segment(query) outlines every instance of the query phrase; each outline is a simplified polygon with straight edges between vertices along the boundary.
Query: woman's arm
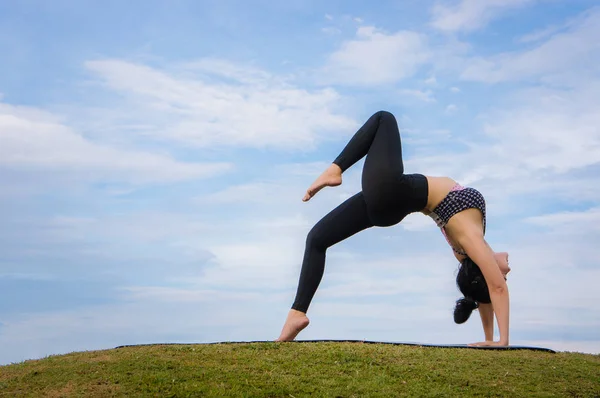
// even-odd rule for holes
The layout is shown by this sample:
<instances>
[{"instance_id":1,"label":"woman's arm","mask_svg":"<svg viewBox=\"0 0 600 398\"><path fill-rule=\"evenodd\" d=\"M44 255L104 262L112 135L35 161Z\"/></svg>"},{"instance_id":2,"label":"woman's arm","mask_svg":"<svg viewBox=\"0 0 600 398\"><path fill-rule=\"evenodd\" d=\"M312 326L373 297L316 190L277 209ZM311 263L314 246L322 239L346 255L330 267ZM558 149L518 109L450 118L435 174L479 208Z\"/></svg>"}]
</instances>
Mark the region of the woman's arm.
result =
<instances>
[{"instance_id":1,"label":"woman's arm","mask_svg":"<svg viewBox=\"0 0 600 398\"><path fill-rule=\"evenodd\" d=\"M478 310L480 315L485 336L485 341L489 342L493 341L494 333L494 313L492 304L480 303Z\"/></svg>"},{"instance_id":2,"label":"woman's arm","mask_svg":"<svg viewBox=\"0 0 600 398\"><path fill-rule=\"evenodd\" d=\"M462 235L459 239L459 242L467 254L480 268L488 286L493 309L493 313L495 313L499 328L500 338L499 342L490 343L489 345L509 345L509 296L508 287L504 278L496 262L493 251L486 243L482 235L473 231L472 233Z\"/></svg>"},{"instance_id":3,"label":"woman's arm","mask_svg":"<svg viewBox=\"0 0 600 398\"><path fill-rule=\"evenodd\" d=\"M493 342L494 328L494 313L492 304L480 303L478 309L481 319L485 337L485 341L489 342ZM461 263L467 257L453 251L455 258Z\"/></svg>"}]
</instances>

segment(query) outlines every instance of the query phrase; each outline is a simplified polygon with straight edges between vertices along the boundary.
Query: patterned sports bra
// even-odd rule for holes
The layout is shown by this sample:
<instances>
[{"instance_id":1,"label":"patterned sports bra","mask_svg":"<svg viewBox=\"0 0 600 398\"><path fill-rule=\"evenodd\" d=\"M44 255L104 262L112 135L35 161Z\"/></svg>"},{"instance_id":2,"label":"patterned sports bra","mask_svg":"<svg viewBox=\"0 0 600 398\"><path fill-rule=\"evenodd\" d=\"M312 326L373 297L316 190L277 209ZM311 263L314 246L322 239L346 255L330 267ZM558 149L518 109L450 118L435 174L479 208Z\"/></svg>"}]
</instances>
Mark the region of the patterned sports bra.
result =
<instances>
[{"instance_id":1,"label":"patterned sports bra","mask_svg":"<svg viewBox=\"0 0 600 398\"><path fill-rule=\"evenodd\" d=\"M486 204L483 196L477 189L461 186L458 182L446 196L429 215L436 223L441 230L448 243L457 254L466 256L467 254L463 251L453 247L445 231L445 226L451 217L464 210L471 208L477 208L482 212L483 218L483 230L485 235L486 223Z\"/></svg>"}]
</instances>

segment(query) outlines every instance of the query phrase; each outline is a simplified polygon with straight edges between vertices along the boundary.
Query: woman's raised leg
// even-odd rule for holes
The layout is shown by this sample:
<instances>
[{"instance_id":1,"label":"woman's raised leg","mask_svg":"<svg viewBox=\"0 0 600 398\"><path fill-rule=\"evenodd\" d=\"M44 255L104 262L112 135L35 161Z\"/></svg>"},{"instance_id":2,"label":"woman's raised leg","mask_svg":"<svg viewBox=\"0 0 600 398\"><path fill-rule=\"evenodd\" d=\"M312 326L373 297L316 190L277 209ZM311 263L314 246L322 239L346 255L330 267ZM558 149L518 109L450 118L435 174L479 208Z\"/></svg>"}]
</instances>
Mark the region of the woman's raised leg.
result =
<instances>
[{"instance_id":1,"label":"woman's raised leg","mask_svg":"<svg viewBox=\"0 0 600 398\"><path fill-rule=\"evenodd\" d=\"M352 137L329 168L322 173L308 189L303 200L307 201L325 186L336 186L342 184L342 175L347 169L366 156L362 177L363 192L365 192L368 202L376 200L376 196L386 193L381 191L386 185L404 172L400 134L395 117L390 112L380 111L374 114L362 125Z\"/></svg>"},{"instance_id":2,"label":"woman's raised leg","mask_svg":"<svg viewBox=\"0 0 600 398\"><path fill-rule=\"evenodd\" d=\"M399 130L396 119L390 112L384 111L379 111L372 115L365 123L355 134L338 156L333 163L338 165L343 173L349 168L361 159L366 156L365 164L363 170L363 182L367 179L376 177L375 173L383 172L387 175L394 174L392 175L402 174L404 170L402 158L402 150Z\"/></svg>"},{"instance_id":3,"label":"woman's raised leg","mask_svg":"<svg viewBox=\"0 0 600 398\"><path fill-rule=\"evenodd\" d=\"M396 119L390 112L381 111L374 114L356 133L334 162L339 165L341 169L345 170L366 155L362 173L362 190L370 218L376 226L388 226L395 225L404 218L410 207L406 205L414 201L412 189L407 181L403 179L404 171L400 133Z\"/></svg>"}]
</instances>

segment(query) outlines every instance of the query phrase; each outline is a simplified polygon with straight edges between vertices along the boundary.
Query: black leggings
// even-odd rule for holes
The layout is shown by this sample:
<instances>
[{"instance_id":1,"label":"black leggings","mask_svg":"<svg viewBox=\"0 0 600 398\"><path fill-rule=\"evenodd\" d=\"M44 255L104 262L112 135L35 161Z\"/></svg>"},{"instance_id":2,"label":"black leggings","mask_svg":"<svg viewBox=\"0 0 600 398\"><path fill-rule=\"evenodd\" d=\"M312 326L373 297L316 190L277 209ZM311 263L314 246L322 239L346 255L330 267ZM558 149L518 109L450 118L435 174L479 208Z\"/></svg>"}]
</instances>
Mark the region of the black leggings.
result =
<instances>
[{"instance_id":1,"label":"black leggings","mask_svg":"<svg viewBox=\"0 0 600 398\"><path fill-rule=\"evenodd\" d=\"M355 134L333 163L337 164L343 172L366 155L362 176L362 191L348 199L321 219L308 233L297 293L292 308L299 311L306 312L321 281L324 272L326 251L331 246L361 231L374 226L385 227L397 224L409 213L420 211L427 205L428 187L426 177L420 174L404 174L404 170L400 135L395 117L390 112L380 111L371 116Z\"/></svg>"}]
</instances>

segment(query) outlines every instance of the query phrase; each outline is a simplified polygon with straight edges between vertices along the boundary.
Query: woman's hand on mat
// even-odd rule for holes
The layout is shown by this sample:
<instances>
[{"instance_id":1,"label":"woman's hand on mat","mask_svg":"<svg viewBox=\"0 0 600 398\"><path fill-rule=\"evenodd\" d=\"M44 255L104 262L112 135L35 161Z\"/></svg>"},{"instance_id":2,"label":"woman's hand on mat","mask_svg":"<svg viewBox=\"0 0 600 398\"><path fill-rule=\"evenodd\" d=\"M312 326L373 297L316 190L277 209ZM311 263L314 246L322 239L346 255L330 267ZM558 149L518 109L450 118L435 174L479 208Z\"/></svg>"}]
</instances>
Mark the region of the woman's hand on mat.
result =
<instances>
[{"instance_id":1,"label":"woman's hand on mat","mask_svg":"<svg viewBox=\"0 0 600 398\"><path fill-rule=\"evenodd\" d=\"M471 346L478 347L487 346L508 346L508 343L506 343L499 341L483 341L485 342L472 343L467 346Z\"/></svg>"}]
</instances>

